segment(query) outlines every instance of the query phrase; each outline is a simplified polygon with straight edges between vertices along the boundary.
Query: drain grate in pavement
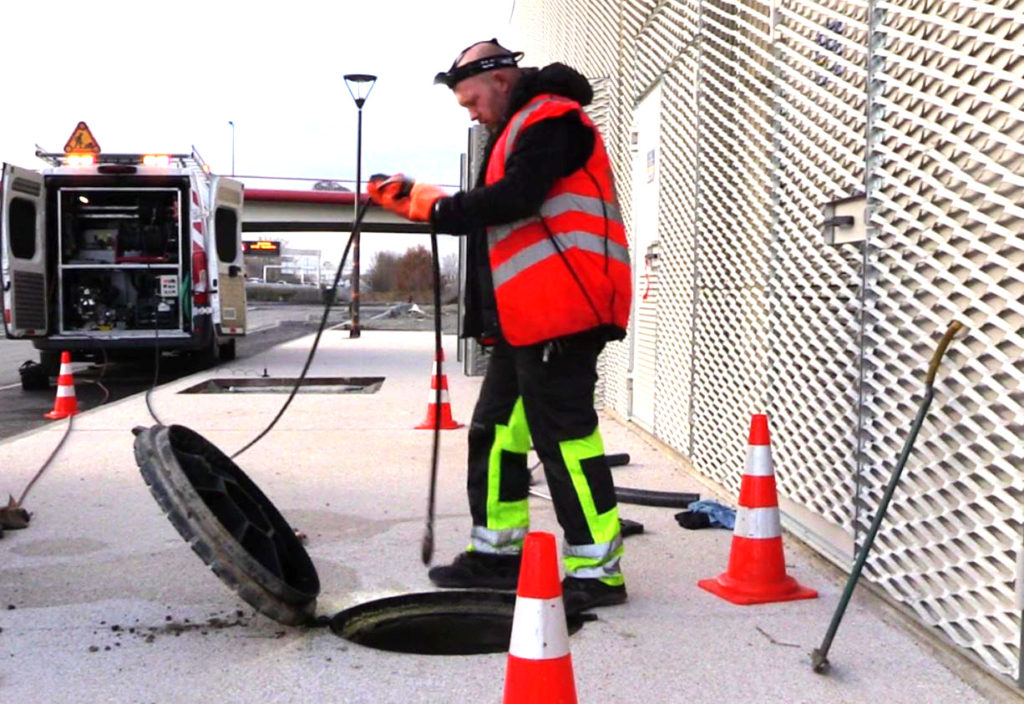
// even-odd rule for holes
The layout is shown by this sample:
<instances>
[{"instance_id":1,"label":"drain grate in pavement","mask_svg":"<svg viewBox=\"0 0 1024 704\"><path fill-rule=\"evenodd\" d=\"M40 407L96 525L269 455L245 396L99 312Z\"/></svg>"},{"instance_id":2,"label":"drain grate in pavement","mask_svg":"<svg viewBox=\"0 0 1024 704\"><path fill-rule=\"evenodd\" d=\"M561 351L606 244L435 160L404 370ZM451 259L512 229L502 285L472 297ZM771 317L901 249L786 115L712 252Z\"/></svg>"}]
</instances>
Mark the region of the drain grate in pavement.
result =
<instances>
[{"instance_id":1,"label":"drain grate in pavement","mask_svg":"<svg viewBox=\"0 0 1024 704\"><path fill-rule=\"evenodd\" d=\"M297 378L277 377L260 377L256 378L214 378L205 380L180 392L184 394L227 393L290 393L296 382ZM299 393L332 393L336 394L349 393L371 394L379 391L386 377L308 377L303 379L299 387Z\"/></svg>"}]
</instances>

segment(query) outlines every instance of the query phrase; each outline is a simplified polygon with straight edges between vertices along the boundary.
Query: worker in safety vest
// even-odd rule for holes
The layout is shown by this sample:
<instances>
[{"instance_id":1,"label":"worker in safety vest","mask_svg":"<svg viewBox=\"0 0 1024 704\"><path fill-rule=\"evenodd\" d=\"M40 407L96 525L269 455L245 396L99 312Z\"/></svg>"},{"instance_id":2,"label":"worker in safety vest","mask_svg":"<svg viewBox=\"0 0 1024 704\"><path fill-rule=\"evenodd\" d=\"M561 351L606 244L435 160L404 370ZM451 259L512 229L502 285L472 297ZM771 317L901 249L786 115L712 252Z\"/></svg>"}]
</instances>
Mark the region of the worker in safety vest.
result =
<instances>
[{"instance_id":1,"label":"worker in safety vest","mask_svg":"<svg viewBox=\"0 0 1024 704\"><path fill-rule=\"evenodd\" d=\"M462 335L494 346L469 430L468 489L472 520L471 545L450 564L431 568L429 578L440 587L516 589L520 550L529 528L527 456L532 444L542 462L558 520L563 530L564 598L568 613L625 602L627 595L621 565L623 543L614 487L594 409L597 358L607 342L625 337L631 300L631 277L626 235L617 205L610 163L599 131L581 109L593 99L591 85L580 73L560 63L537 69L517 67L523 53L509 51L493 40L472 44L434 81L448 86L472 118L490 129L486 165L475 188L450 196L436 187L399 176L372 178L367 190L375 202L412 220L432 222L438 231L468 236L466 311Z\"/></svg>"}]
</instances>

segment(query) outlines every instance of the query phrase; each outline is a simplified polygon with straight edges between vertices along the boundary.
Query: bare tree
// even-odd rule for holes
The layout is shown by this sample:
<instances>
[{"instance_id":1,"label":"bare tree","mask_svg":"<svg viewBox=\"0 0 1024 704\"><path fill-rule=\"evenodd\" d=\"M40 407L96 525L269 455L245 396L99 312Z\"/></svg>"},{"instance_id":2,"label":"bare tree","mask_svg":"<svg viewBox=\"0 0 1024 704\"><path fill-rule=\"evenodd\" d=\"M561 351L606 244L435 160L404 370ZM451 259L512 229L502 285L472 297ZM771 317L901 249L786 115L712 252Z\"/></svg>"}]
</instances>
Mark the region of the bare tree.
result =
<instances>
[{"instance_id":1,"label":"bare tree","mask_svg":"<svg viewBox=\"0 0 1024 704\"><path fill-rule=\"evenodd\" d=\"M389 251L378 251L374 255L370 263L367 282L373 292L387 292L395 289L398 279L399 256Z\"/></svg>"},{"instance_id":2,"label":"bare tree","mask_svg":"<svg viewBox=\"0 0 1024 704\"><path fill-rule=\"evenodd\" d=\"M433 288L432 255L423 245L419 245L406 251L399 260L397 270L399 291L408 294L425 291Z\"/></svg>"},{"instance_id":3,"label":"bare tree","mask_svg":"<svg viewBox=\"0 0 1024 704\"><path fill-rule=\"evenodd\" d=\"M456 286L458 282L459 264L459 258L457 254L453 253L443 257L441 264L441 275L443 286L448 287Z\"/></svg>"}]
</instances>

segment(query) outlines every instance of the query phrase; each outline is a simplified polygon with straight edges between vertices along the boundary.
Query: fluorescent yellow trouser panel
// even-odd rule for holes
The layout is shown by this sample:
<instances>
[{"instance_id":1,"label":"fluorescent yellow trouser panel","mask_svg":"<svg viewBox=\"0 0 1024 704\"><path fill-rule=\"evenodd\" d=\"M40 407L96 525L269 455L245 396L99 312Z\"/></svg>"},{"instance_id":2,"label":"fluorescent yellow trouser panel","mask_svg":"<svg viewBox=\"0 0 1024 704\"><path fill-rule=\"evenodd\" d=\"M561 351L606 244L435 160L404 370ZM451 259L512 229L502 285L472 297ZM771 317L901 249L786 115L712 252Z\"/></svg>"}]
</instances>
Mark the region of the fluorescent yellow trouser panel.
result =
<instances>
[{"instance_id":1,"label":"fluorescent yellow trouser panel","mask_svg":"<svg viewBox=\"0 0 1024 704\"><path fill-rule=\"evenodd\" d=\"M599 431L595 430L591 435L585 438L563 441L559 443L561 454L577 496L593 541L590 545L564 545L563 560L567 575L583 578L597 578L608 585L622 585L624 581L619 565L624 551L621 535L617 504L600 513L584 469L584 463L588 460L604 457L604 446Z\"/></svg>"},{"instance_id":2,"label":"fluorescent yellow trouser panel","mask_svg":"<svg viewBox=\"0 0 1024 704\"><path fill-rule=\"evenodd\" d=\"M528 471L525 467L526 458L531 446L531 438L522 402L520 398L514 406L507 425L495 424L494 429L494 439L489 456L486 507L487 527L473 526L471 548L492 552L519 552L529 526L529 511L527 498L508 501L501 501L503 459L509 455L522 455L522 471ZM511 469L506 465L505 472Z\"/></svg>"}]
</instances>

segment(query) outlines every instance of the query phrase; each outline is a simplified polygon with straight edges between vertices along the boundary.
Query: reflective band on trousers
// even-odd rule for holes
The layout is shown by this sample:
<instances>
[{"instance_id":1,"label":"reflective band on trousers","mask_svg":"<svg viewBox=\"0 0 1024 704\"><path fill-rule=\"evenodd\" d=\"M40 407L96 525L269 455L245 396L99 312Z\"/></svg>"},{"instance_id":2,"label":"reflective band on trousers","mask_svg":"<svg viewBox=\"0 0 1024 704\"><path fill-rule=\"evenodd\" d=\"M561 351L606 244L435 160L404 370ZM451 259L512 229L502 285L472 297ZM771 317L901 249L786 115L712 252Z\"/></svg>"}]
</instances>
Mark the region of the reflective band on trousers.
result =
<instances>
[{"instance_id":1,"label":"reflective band on trousers","mask_svg":"<svg viewBox=\"0 0 1024 704\"><path fill-rule=\"evenodd\" d=\"M528 527L506 529L508 530L493 530L480 526L474 525L471 530L471 544L473 549L484 553L497 554L520 554L523 541L528 531Z\"/></svg>"},{"instance_id":2,"label":"reflective band on trousers","mask_svg":"<svg viewBox=\"0 0 1024 704\"><path fill-rule=\"evenodd\" d=\"M759 539L777 538L781 536L780 516L778 507L766 508L750 508L739 506L735 518L734 536L739 537Z\"/></svg>"},{"instance_id":3,"label":"reflective band on trousers","mask_svg":"<svg viewBox=\"0 0 1024 704\"><path fill-rule=\"evenodd\" d=\"M570 653L564 606L562 598L540 599L517 596L515 604L512 629L508 651L509 655L531 660L543 660L564 657Z\"/></svg>"},{"instance_id":4,"label":"reflective band on trousers","mask_svg":"<svg viewBox=\"0 0 1024 704\"><path fill-rule=\"evenodd\" d=\"M530 267L552 256L559 256L550 239L543 239L521 250L493 270L493 281L496 289ZM565 251L573 247L604 256L606 246L610 258L629 266L628 249L608 238L581 231L555 234L554 239L558 242L560 250Z\"/></svg>"},{"instance_id":5,"label":"reflective band on trousers","mask_svg":"<svg viewBox=\"0 0 1024 704\"><path fill-rule=\"evenodd\" d=\"M564 544L562 552L567 573L574 577L580 578L611 579L621 577L620 563L623 552L623 541L620 531L611 542L581 545L574 545Z\"/></svg>"},{"instance_id":6,"label":"reflective band on trousers","mask_svg":"<svg viewBox=\"0 0 1024 704\"><path fill-rule=\"evenodd\" d=\"M621 554L597 565L577 565L571 564L571 558L565 559L567 575L582 579L598 579L609 583L622 584L624 580L620 566Z\"/></svg>"},{"instance_id":7,"label":"reflective band on trousers","mask_svg":"<svg viewBox=\"0 0 1024 704\"><path fill-rule=\"evenodd\" d=\"M623 546L622 533L618 533L611 542L594 544L578 545L573 545L565 544L563 547L563 556L568 557L581 557L596 560L603 560L610 559L613 554Z\"/></svg>"},{"instance_id":8,"label":"reflective band on trousers","mask_svg":"<svg viewBox=\"0 0 1024 704\"><path fill-rule=\"evenodd\" d=\"M748 450L745 474L749 476L772 476L774 472L770 446L753 445L748 447Z\"/></svg>"}]
</instances>

